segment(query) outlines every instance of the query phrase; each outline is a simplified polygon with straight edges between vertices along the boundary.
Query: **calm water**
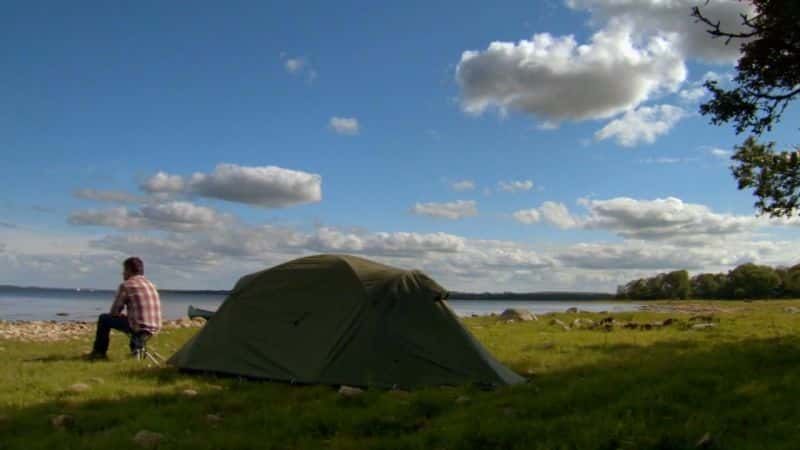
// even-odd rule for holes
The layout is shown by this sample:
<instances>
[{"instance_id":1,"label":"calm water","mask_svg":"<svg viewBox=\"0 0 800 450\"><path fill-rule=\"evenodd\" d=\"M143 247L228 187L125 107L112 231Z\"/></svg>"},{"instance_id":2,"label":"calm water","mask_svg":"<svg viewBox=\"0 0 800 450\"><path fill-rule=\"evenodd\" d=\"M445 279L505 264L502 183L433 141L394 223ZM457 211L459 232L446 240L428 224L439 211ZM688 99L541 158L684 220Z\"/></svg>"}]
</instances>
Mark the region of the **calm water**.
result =
<instances>
[{"instance_id":1,"label":"calm water","mask_svg":"<svg viewBox=\"0 0 800 450\"><path fill-rule=\"evenodd\" d=\"M0 291L0 320L95 320L98 314L108 311L113 299L113 293L109 291L81 291L60 290L56 291L20 291L8 292ZM538 314L553 312L562 312L570 307L597 312L601 311L616 312L637 310L640 305L628 303L617 303L598 301L514 301L448 300L449 304L459 316L469 316L473 314L484 315L492 313L500 313L507 308L522 308ZM185 316L189 305L214 310L224 301L224 295L207 294L163 293L161 296L164 319L175 319ZM58 313L67 313L67 316L59 316Z\"/></svg>"}]
</instances>

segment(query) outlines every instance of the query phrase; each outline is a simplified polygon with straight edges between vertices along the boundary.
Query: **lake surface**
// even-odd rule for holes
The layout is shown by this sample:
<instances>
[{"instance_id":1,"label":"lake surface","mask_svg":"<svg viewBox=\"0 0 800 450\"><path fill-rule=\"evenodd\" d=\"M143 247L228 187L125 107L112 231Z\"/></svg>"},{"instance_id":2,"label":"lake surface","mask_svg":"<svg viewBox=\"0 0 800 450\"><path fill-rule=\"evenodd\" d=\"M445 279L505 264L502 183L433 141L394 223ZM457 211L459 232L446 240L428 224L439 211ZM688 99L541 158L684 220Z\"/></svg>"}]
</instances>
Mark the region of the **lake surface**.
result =
<instances>
[{"instance_id":1,"label":"lake surface","mask_svg":"<svg viewBox=\"0 0 800 450\"><path fill-rule=\"evenodd\" d=\"M113 300L114 293L110 291L64 290L18 290L6 291L0 290L0 320L67 320L94 321L100 313L107 312ZM448 303L458 316L498 314L507 308L522 308L538 314L553 312L562 312L573 306L583 310L597 312L601 311L618 312L638 310L641 305L632 303L617 303L605 301L553 301L541 300L537 301L497 300L448 300ZM224 301L225 295L220 294L167 292L161 294L163 319L177 319L186 315L189 305L206 309L214 310ZM67 316L59 315L66 312Z\"/></svg>"}]
</instances>

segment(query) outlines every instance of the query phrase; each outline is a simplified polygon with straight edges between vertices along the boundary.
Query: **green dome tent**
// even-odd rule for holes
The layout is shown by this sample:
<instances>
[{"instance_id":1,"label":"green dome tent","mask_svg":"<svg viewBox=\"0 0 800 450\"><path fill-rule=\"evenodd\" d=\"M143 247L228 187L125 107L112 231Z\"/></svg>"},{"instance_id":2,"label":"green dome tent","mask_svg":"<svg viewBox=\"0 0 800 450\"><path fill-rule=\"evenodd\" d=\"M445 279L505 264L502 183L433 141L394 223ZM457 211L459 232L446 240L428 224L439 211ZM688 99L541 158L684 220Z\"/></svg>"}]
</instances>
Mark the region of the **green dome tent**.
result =
<instances>
[{"instance_id":1,"label":"green dome tent","mask_svg":"<svg viewBox=\"0 0 800 450\"><path fill-rule=\"evenodd\" d=\"M519 383L525 380L496 361L462 325L444 301L448 293L440 286L420 271L405 271L353 256L317 255L294 260L278 266L242 277L206 326L169 359L169 363L181 369L221 373L300 383L341 384L357 386L406 387L476 383L496 386Z\"/></svg>"}]
</instances>

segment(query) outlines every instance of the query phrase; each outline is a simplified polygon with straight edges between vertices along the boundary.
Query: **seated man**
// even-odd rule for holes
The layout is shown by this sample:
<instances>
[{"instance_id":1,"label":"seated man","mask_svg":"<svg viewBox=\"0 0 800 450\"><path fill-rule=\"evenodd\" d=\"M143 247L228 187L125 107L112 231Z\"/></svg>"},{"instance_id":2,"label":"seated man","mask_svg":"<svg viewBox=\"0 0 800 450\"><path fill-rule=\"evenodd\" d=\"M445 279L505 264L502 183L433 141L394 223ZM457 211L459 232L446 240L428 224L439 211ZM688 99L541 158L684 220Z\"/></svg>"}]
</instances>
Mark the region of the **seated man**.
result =
<instances>
[{"instance_id":1,"label":"seated man","mask_svg":"<svg viewBox=\"0 0 800 450\"><path fill-rule=\"evenodd\" d=\"M132 354L143 347L145 337L157 333L161 327L161 310L159 294L154 285L144 277L143 261L136 257L130 257L123 262L123 282L119 287L109 314L101 314L98 318L96 336L92 352L86 356L90 360L107 358L106 353L109 346L109 335L112 328L131 335L130 346ZM127 309L127 316L122 310Z\"/></svg>"}]
</instances>

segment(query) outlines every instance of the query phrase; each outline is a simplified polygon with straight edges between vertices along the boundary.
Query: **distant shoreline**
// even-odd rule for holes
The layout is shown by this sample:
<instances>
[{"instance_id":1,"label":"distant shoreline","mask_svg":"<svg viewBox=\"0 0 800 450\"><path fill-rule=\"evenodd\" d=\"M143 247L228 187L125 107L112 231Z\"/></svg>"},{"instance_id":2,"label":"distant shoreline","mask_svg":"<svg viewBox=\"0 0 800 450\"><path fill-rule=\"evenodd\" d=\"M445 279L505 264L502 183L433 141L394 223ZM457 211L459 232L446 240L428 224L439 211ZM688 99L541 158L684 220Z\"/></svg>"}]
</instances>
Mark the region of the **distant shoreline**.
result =
<instances>
[{"instance_id":1,"label":"distant shoreline","mask_svg":"<svg viewBox=\"0 0 800 450\"><path fill-rule=\"evenodd\" d=\"M598 292L575 292L547 291L522 293L514 292L488 292L476 293L452 291L449 295L449 299L467 301L471 300L492 301L550 301L559 300L606 301L615 299L614 294ZM110 289L76 288L62 288L27 286L0 285L0 292L67 292L71 293L84 292L113 295L115 291ZM192 290L170 289L158 289L161 294L205 295L226 296L231 292L227 290Z\"/></svg>"}]
</instances>

